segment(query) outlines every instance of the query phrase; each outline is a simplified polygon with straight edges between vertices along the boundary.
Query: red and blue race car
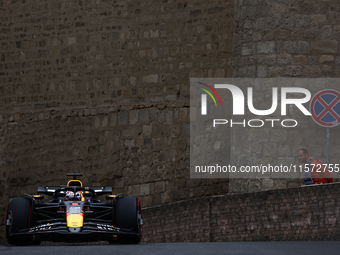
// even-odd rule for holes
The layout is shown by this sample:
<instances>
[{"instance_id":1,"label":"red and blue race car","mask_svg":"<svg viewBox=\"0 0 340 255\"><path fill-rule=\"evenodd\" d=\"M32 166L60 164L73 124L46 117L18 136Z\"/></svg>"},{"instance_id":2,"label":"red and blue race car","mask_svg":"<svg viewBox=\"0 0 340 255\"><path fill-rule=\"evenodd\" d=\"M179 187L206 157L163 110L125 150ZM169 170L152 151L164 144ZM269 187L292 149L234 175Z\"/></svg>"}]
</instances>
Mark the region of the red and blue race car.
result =
<instances>
[{"instance_id":1,"label":"red and blue race car","mask_svg":"<svg viewBox=\"0 0 340 255\"><path fill-rule=\"evenodd\" d=\"M31 195L25 194L27 197L17 197L11 198L8 204L6 215L6 235L8 243L14 245L28 245L33 244L38 245L42 241L67 242L84 242L107 241L111 243L117 242L127 244L136 244L140 242L143 232L143 221L140 200L135 197L123 197L122 194L112 195L112 187L84 187L82 182L76 178L83 175L79 173L71 173L66 176L73 176L72 180L68 181L67 185L48 187L38 187L38 195ZM49 200L45 202L44 195L51 196ZM104 201L98 197L105 195Z\"/></svg>"}]
</instances>

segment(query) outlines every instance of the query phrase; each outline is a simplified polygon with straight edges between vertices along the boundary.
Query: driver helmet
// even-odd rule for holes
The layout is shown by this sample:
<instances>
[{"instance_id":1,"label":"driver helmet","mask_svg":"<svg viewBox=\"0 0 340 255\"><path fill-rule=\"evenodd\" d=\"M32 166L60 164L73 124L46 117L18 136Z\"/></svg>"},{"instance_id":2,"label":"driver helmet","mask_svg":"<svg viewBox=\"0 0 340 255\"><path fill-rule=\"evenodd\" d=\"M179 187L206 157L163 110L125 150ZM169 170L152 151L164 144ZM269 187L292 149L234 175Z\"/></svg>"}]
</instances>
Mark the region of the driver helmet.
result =
<instances>
[{"instance_id":1,"label":"driver helmet","mask_svg":"<svg viewBox=\"0 0 340 255\"><path fill-rule=\"evenodd\" d=\"M78 193L77 191L75 195L76 199L77 200L81 200L81 195L79 190Z\"/></svg>"},{"instance_id":2,"label":"driver helmet","mask_svg":"<svg viewBox=\"0 0 340 255\"><path fill-rule=\"evenodd\" d=\"M74 196L74 192L70 191L66 191L65 200L73 200Z\"/></svg>"}]
</instances>

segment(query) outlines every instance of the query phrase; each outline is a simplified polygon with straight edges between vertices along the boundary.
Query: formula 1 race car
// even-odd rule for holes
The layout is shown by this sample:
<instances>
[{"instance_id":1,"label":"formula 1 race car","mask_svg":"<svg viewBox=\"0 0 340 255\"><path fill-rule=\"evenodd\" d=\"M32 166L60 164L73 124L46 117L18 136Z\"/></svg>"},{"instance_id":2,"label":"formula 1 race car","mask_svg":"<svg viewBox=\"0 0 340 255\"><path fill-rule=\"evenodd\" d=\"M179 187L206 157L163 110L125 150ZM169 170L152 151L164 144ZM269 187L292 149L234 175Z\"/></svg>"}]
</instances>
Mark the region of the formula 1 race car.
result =
<instances>
[{"instance_id":1,"label":"formula 1 race car","mask_svg":"<svg viewBox=\"0 0 340 255\"><path fill-rule=\"evenodd\" d=\"M6 235L8 243L14 245L38 245L41 241L68 242L83 242L106 241L113 243L135 244L139 243L142 237L143 229L143 224L141 206L140 200L135 197L122 197L122 194L112 195L112 187L84 187L81 181L75 178L83 175L79 173L71 173L66 176L73 176L73 180L68 181L67 185L52 187L38 187L38 195L31 195L25 194L27 197L17 197L10 199L7 207L6 218ZM106 194L106 201L102 202L98 197ZM48 201L44 201L44 194L53 197Z\"/></svg>"}]
</instances>

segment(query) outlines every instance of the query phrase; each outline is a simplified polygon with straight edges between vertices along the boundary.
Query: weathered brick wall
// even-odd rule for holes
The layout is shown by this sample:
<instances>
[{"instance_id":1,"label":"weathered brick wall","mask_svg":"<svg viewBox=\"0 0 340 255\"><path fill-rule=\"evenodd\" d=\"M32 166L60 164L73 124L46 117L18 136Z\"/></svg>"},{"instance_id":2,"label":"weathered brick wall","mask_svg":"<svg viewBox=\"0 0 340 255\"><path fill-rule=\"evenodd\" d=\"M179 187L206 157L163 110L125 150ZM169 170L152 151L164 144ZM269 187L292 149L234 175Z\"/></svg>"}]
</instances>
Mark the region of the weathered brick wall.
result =
<instances>
[{"instance_id":1,"label":"weathered brick wall","mask_svg":"<svg viewBox=\"0 0 340 255\"><path fill-rule=\"evenodd\" d=\"M2 238L5 207L10 197L35 192L37 186L66 184L66 172L84 172L83 182L88 185L112 185L115 193L140 196L143 206L150 206L192 197L215 194L222 194L228 191L228 180L189 180L189 77L224 77L232 75L232 62L233 0L207 2L195 0L185 1L115 1L93 0L89 1L69 0L56 1L48 0L1 1L0 44L0 214L0 236Z\"/></svg>"},{"instance_id":2,"label":"weathered brick wall","mask_svg":"<svg viewBox=\"0 0 340 255\"><path fill-rule=\"evenodd\" d=\"M258 0L239 0L235 2L235 28L233 34L234 1L135 1L23 0L11 1L7 0L0 3L1 22L0 49L0 224L3 224L5 206L9 197L34 192L38 185L56 185L66 183L65 172L84 172L82 180L89 185L112 185L115 191L140 197L145 207L193 197L228 193L228 180L189 180L189 77L260 77L337 77L340 69L338 51L339 31L337 14L340 4L335 0L326 1ZM286 138L284 142L294 141L294 145L288 143L279 148L281 140L271 142L271 146L261 150L264 160L271 160L280 156L284 151L284 161L294 158L296 146L310 146L314 155L324 159L323 137L325 130L320 130L300 131ZM230 192L243 192L293 186L298 183L276 180L249 180L245 182L231 182ZM331 151L339 153L339 137L332 141ZM276 136L272 132L263 132L263 137L270 138ZM285 137L284 132L278 130L276 137ZM339 136L332 130L333 138ZM338 159L339 154L333 154L334 159ZM243 135L252 138L255 134ZM303 140L294 140L302 136ZM234 47L232 54L232 39Z\"/></svg>"},{"instance_id":3,"label":"weathered brick wall","mask_svg":"<svg viewBox=\"0 0 340 255\"><path fill-rule=\"evenodd\" d=\"M339 1L335 0L296 1L292 0L235 0L235 21L233 51L234 77L268 78L275 77L311 78L335 78L340 76L339 33L340 29L338 16L340 5ZM311 119L304 118L294 109L289 112L289 118L297 119L299 124L296 128L289 130L279 127L272 130L270 127L259 130L232 130L232 140L236 141L234 147L236 152L243 151L243 155L231 153L231 163L237 164L236 158L252 161L252 165L263 164L299 164L296 158L296 150L304 146L309 150L311 155L317 157L326 163L326 130ZM231 180L229 192L248 192L297 186L302 180L274 179ZM254 91L255 97L254 102L262 102L254 105L260 109L269 109L272 100L271 87L259 86ZM334 164L339 163L340 143L339 137L340 129L336 127L331 129L330 163ZM339 90L337 84L325 86L321 80L320 85L311 85L305 84L300 86L310 90L312 96L317 92L326 88ZM252 142L240 143L245 137ZM284 119L284 116L276 115L276 119ZM304 106L309 108L308 103Z\"/></svg>"},{"instance_id":4,"label":"weathered brick wall","mask_svg":"<svg viewBox=\"0 0 340 255\"><path fill-rule=\"evenodd\" d=\"M265 191L242 194L210 197L195 199L143 209L144 227L144 242L182 242L237 241L287 241L328 240L340 240L339 227L340 199L339 195L340 184L335 184L305 187Z\"/></svg>"},{"instance_id":5,"label":"weathered brick wall","mask_svg":"<svg viewBox=\"0 0 340 255\"><path fill-rule=\"evenodd\" d=\"M235 0L234 57L234 75L238 77L276 77L280 76L289 77L339 77L340 69L338 65L340 60L339 51L340 27L338 24L339 1L335 0L296 1L292 0Z\"/></svg>"}]
</instances>

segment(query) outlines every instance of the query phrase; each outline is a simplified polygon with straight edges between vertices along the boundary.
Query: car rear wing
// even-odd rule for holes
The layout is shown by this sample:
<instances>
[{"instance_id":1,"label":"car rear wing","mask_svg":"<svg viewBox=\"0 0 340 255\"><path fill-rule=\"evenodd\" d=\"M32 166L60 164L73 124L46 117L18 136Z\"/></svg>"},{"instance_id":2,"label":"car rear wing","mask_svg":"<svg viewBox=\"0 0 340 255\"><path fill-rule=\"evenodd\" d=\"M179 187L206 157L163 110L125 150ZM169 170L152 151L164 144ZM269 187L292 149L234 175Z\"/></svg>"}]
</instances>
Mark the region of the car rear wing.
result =
<instances>
[{"instance_id":1,"label":"car rear wing","mask_svg":"<svg viewBox=\"0 0 340 255\"><path fill-rule=\"evenodd\" d=\"M95 193L95 195L99 196L107 194L112 194L112 187L109 187L94 186L90 187L73 187L77 190L82 190L87 191L85 190L91 191ZM70 190L71 188L72 187L60 186L49 186L51 187L45 186L39 186L37 192L41 194L43 194L50 195L50 196L54 195L56 191L66 190Z\"/></svg>"}]
</instances>

